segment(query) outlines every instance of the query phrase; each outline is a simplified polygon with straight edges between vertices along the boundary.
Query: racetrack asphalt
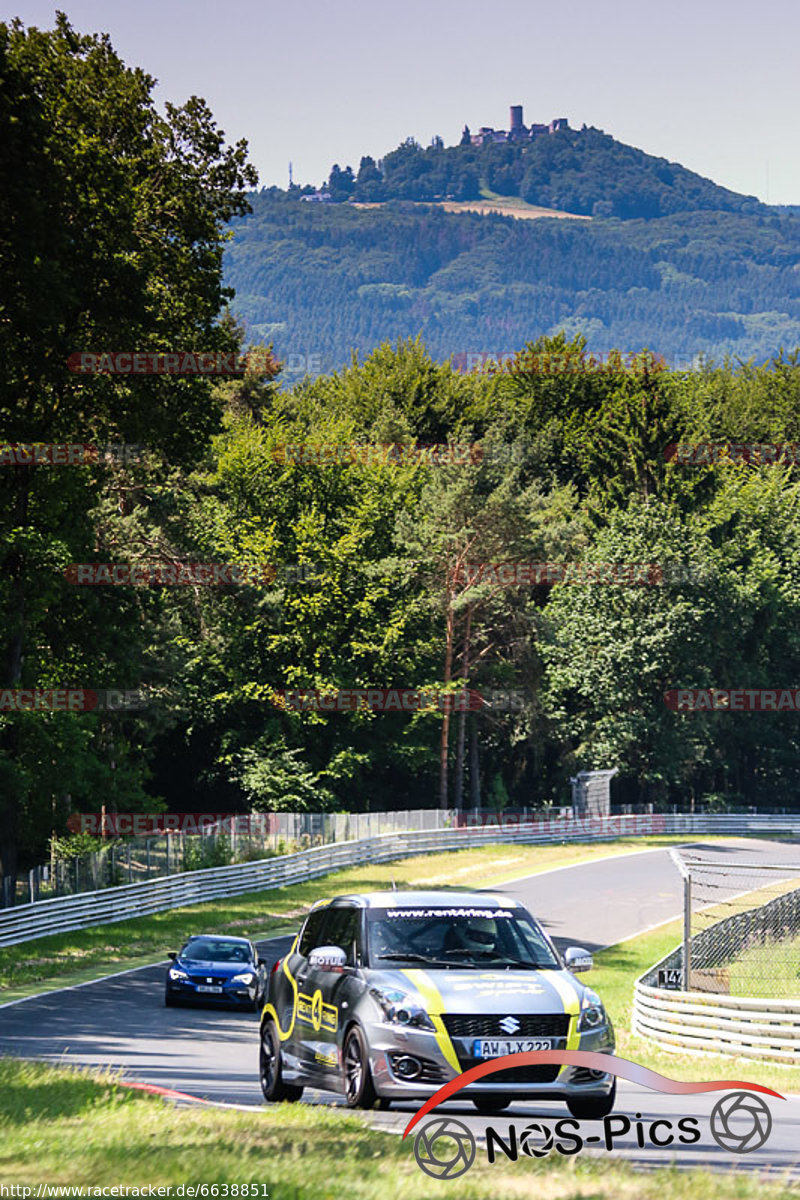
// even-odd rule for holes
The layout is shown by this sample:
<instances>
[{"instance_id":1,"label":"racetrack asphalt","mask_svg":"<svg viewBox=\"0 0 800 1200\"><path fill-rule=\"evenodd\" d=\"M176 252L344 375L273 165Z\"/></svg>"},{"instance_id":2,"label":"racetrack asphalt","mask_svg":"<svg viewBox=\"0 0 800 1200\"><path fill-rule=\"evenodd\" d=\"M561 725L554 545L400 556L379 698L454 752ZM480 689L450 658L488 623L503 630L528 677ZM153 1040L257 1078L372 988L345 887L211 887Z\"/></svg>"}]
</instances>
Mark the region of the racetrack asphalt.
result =
<instances>
[{"instance_id":1,"label":"racetrack asphalt","mask_svg":"<svg viewBox=\"0 0 800 1200\"><path fill-rule=\"evenodd\" d=\"M0 1007L0 1053L74 1065L117 1068L125 1078L169 1088L217 1102L263 1108L257 1073L259 1015L201 1008L164 1008L163 1001L164 962ZM561 947L572 943L595 951L681 914L682 881L665 848L608 857L600 844L594 860L514 880L492 891L517 898L540 920ZM774 1172L789 1171L800 1179L800 1097L767 1100L775 1125L764 1148L742 1156L720 1149L708 1133L707 1117L722 1092L676 1098L620 1081L615 1113L641 1114L646 1129L653 1118L676 1120L689 1114L701 1117L702 1141L681 1148L677 1156L671 1148L638 1147L635 1124L611 1152L595 1147L584 1152L617 1155L644 1165L700 1165ZM469 1102L454 1102L441 1110L466 1123L479 1139L489 1124L502 1133L512 1121L520 1128L535 1119L552 1123L570 1114L557 1102L521 1103L496 1118L480 1117ZM692 843L692 851L709 858L737 857L744 861L800 862L800 844L731 838L724 842ZM416 1103L370 1114L371 1125L401 1131L418 1107ZM259 949L270 965L289 948L291 937L259 942ZM313 1104L342 1105L341 1096L308 1088L303 1099ZM584 1122L581 1131L593 1136L603 1130L597 1123ZM752 1063L745 1078L758 1082L758 1063Z\"/></svg>"}]
</instances>

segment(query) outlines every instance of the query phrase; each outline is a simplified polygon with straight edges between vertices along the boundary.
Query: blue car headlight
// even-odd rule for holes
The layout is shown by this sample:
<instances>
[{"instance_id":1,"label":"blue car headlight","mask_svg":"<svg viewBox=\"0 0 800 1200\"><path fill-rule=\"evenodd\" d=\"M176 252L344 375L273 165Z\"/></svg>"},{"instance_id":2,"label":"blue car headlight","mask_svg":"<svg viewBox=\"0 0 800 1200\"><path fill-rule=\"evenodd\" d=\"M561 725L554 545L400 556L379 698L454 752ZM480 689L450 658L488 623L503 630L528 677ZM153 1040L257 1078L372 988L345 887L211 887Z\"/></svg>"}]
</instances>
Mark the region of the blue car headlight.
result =
<instances>
[{"instance_id":1,"label":"blue car headlight","mask_svg":"<svg viewBox=\"0 0 800 1200\"><path fill-rule=\"evenodd\" d=\"M178 968L172 967L169 971L169 978L172 980L188 980L189 976L186 972Z\"/></svg>"},{"instance_id":2,"label":"blue car headlight","mask_svg":"<svg viewBox=\"0 0 800 1200\"><path fill-rule=\"evenodd\" d=\"M252 972L246 972L244 973L238 974L232 977L231 983L237 984L241 984L248 986L255 982L256 978L255 974Z\"/></svg>"},{"instance_id":3,"label":"blue car headlight","mask_svg":"<svg viewBox=\"0 0 800 1200\"><path fill-rule=\"evenodd\" d=\"M608 1019L602 1003L598 995L592 989L586 988L584 992L578 1026L579 1032L586 1032L600 1028L608 1023Z\"/></svg>"},{"instance_id":4,"label":"blue car headlight","mask_svg":"<svg viewBox=\"0 0 800 1200\"><path fill-rule=\"evenodd\" d=\"M370 993L382 1010L385 1019L392 1024L402 1025L435 1032L435 1027L433 1023L417 997L398 990L389 990L372 987Z\"/></svg>"}]
</instances>

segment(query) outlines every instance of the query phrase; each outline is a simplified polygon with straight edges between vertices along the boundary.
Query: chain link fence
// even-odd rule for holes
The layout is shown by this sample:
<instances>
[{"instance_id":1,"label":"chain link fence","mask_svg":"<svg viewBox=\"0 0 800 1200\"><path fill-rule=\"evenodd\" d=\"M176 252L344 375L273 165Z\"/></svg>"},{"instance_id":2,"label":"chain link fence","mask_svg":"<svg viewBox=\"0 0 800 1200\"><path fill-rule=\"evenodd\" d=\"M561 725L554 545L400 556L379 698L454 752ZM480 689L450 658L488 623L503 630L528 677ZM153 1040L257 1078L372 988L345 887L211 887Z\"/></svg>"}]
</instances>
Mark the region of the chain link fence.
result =
<instances>
[{"instance_id":1,"label":"chain link fence","mask_svg":"<svg viewBox=\"0 0 800 1200\"><path fill-rule=\"evenodd\" d=\"M684 879L684 927L683 944L670 963L662 962L655 985L724 995L800 1000L800 863L773 863L710 859L687 850L672 850L672 856Z\"/></svg>"},{"instance_id":2,"label":"chain link fence","mask_svg":"<svg viewBox=\"0 0 800 1200\"><path fill-rule=\"evenodd\" d=\"M247 815L248 832L224 832L212 824L198 833L173 832L159 836L115 838L93 852L62 857L53 854L49 863L38 865L18 877L13 890L13 904L23 904L154 879L178 873L256 861L326 845L397 832L430 831L453 826L457 818L454 810L431 809L389 812L355 813L259 813ZM8 898L0 898L0 907L13 907Z\"/></svg>"}]
</instances>

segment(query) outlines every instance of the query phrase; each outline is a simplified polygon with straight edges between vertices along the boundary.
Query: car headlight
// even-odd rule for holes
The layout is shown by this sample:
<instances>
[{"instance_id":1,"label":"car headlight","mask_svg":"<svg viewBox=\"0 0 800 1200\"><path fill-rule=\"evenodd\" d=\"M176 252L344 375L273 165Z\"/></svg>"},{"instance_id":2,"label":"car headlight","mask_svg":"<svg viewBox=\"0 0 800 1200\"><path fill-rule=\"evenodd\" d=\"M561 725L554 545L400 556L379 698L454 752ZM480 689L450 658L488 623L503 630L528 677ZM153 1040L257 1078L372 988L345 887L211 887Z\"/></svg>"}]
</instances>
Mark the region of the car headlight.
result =
<instances>
[{"instance_id":1,"label":"car headlight","mask_svg":"<svg viewBox=\"0 0 800 1200\"><path fill-rule=\"evenodd\" d=\"M169 969L169 978L172 980L188 980L188 974L182 970L174 967Z\"/></svg>"},{"instance_id":2,"label":"car headlight","mask_svg":"<svg viewBox=\"0 0 800 1200\"><path fill-rule=\"evenodd\" d=\"M231 982L234 983L240 983L249 986L255 981L256 977L252 972L246 972L244 973L233 976Z\"/></svg>"},{"instance_id":3,"label":"car headlight","mask_svg":"<svg viewBox=\"0 0 800 1200\"><path fill-rule=\"evenodd\" d=\"M435 1032L435 1027L429 1016L416 997L398 990L386 990L372 987L371 994L382 1009L385 1019L391 1023L423 1029Z\"/></svg>"},{"instance_id":4,"label":"car headlight","mask_svg":"<svg viewBox=\"0 0 800 1200\"><path fill-rule=\"evenodd\" d=\"M606 1024L608 1019L601 1001L597 993L587 988L584 992L578 1026L578 1030L582 1032L596 1029Z\"/></svg>"}]
</instances>

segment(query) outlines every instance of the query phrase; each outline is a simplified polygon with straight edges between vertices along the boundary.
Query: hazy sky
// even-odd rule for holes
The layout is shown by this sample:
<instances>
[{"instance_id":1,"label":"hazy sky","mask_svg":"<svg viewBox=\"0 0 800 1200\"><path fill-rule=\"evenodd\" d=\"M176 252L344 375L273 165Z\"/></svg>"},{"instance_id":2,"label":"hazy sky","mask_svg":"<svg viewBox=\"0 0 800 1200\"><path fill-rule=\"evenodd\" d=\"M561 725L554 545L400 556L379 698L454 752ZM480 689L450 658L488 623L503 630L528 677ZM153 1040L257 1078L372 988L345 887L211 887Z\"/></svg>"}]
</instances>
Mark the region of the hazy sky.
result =
<instances>
[{"instance_id":1,"label":"hazy sky","mask_svg":"<svg viewBox=\"0 0 800 1200\"><path fill-rule=\"evenodd\" d=\"M800 203L800 126L798 122L800 10L797 0L675 0L670 4L641 0L571 0L566 4L529 0L261 0L60 0L73 25L82 32L106 30L123 59L158 78L157 99L181 102L193 93L205 97L229 141L246 136L263 184L287 185L288 161L293 161L295 182L320 184L334 162L356 168L362 154L382 155L410 135L425 145L438 133L448 145L458 140L464 123L508 128L508 105L523 103L525 123L566 116L572 126L595 125L624 142L682 164L726 186L773 203ZM56 6L36 0L13 0L7 11L29 24L51 28Z\"/></svg>"}]
</instances>

